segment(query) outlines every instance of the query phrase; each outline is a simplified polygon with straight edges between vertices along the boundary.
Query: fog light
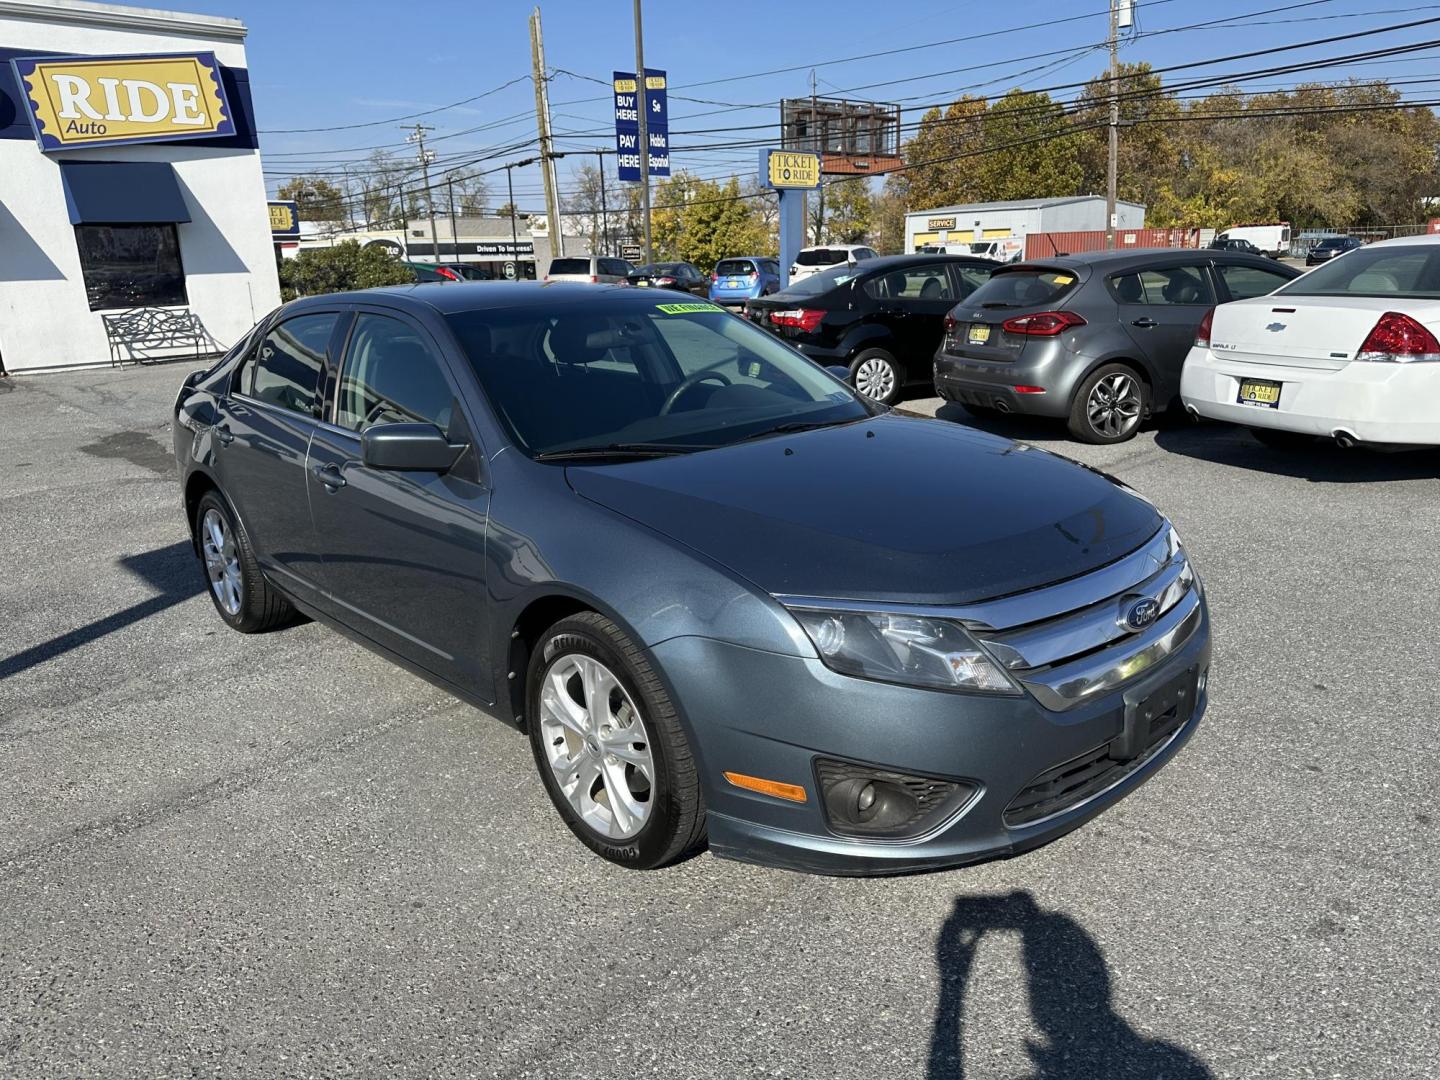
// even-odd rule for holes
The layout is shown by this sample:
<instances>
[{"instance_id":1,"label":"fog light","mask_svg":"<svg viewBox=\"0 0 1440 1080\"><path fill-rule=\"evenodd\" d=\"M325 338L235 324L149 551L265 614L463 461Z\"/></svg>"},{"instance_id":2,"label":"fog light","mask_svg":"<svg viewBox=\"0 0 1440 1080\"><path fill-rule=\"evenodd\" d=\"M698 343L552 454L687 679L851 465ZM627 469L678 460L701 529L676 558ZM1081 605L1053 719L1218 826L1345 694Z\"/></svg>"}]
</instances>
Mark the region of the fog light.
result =
<instances>
[{"instance_id":1,"label":"fog light","mask_svg":"<svg viewBox=\"0 0 1440 1080\"><path fill-rule=\"evenodd\" d=\"M875 788L873 783L866 783L857 796L857 809L862 813L870 809L875 800Z\"/></svg>"},{"instance_id":2,"label":"fog light","mask_svg":"<svg viewBox=\"0 0 1440 1080\"><path fill-rule=\"evenodd\" d=\"M831 831L842 835L900 840L920 835L951 817L972 799L979 787L971 782L905 774L881 768L818 758L816 768L820 800Z\"/></svg>"}]
</instances>

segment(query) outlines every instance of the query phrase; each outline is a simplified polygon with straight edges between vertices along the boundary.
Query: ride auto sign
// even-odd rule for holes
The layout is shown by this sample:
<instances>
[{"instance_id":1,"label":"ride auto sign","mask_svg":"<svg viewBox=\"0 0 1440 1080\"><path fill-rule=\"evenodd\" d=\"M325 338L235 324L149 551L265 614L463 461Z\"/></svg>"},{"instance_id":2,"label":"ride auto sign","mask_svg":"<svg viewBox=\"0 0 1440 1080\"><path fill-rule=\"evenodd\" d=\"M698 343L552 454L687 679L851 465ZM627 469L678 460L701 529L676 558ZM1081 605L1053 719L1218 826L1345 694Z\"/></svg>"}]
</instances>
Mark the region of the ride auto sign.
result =
<instances>
[{"instance_id":1,"label":"ride auto sign","mask_svg":"<svg viewBox=\"0 0 1440 1080\"><path fill-rule=\"evenodd\" d=\"M641 179L639 136L639 112L641 96L633 73L613 72L613 81L617 150L617 172L619 180L637 182ZM646 117L649 148L648 159L648 175L666 177L671 175L668 139L668 105L666 72L654 69L646 69L643 99Z\"/></svg>"},{"instance_id":2,"label":"ride auto sign","mask_svg":"<svg viewBox=\"0 0 1440 1080\"><path fill-rule=\"evenodd\" d=\"M11 62L28 103L31 126L42 151L51 151L83 146L107 146L233 135L237 131L213 52L186 54L16 58Z\"/></svg>"}]
</instances>

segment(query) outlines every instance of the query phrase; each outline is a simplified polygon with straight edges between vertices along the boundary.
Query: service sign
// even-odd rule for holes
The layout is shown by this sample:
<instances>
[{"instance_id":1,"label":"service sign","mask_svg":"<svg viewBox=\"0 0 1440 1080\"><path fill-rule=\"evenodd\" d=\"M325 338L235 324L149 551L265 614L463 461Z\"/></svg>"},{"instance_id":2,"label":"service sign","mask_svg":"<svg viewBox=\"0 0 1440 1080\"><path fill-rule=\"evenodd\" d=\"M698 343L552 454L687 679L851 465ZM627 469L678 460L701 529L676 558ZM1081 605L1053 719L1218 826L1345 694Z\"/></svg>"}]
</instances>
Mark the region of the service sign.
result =
<instances>
[{"instance_id":1,"label":"service sign","mask_svg":"<svg viewBox=\"0 0 1440 1080\"><path fill-rule=\"evenodd\" d=\"M956 228L956 217L944 217L942 218L933 218L927 219L926 228L931 231L940 230L952 230Z\"/></svg>"},{"instance_id":2,"label":"service sign","mask_svg":"<svg viewBox=\"0 0 1440 1080\"><path fill-rule=\"evenodd\" d=\"M42 151L51 151L86 146L105 146L235 135L234 119L219 76L219 66L213 53L190 54L17 58L11 62L29 107L31 125Z\"/></svg>"},{"instance_id":3,"label":"service sign","mask_svg":"<svg viewBox=\"0 0 1440 1080\"><path fill-rule=\"evenodd\" d=\"M779 189L813 189L819 187L821 180L821 165L819 156L814 153L777 150L761 150L761 175L768 187Z\"/></svg>"},{"instance_id":4,"label":"service sign","mask_svg":"<svg viewBox=\"0 0 1440 1080\"><path fill-rule=\"evenodd\" d=\"M269 201L268 206L271 232L273 238L297 238L300 234L298 204L294 201Z\"/></svg>"}]
</instances>

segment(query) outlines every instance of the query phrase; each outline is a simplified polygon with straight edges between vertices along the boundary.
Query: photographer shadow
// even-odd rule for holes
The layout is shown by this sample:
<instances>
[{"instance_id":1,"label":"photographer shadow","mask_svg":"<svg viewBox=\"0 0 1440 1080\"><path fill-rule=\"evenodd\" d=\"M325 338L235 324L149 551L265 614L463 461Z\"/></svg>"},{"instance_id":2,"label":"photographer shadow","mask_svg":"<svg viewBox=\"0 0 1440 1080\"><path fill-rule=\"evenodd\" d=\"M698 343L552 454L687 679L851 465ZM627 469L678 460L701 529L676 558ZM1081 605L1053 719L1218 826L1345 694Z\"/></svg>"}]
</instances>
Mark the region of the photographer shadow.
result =
<instances>
[{"instance_id":1,"label":"photographer shadow","mask_svg":"<svg viewBox=\"0 0 1440 1080\"><path fill-rule=\"evenodd\" d=\"M1026 971L1030 1012L1044 1039L1026 1039L1026 1049L1034 1065L1033 1080L1213 1080L1213 1074L1201 1060L1179 1046L1142 1036L1114 1011L1109 973L1099 946L1076 921L1060 913L1040 910L1029 892L1016 892L1007 896L959 897L939 936L935 953L942 987L929 1052L927 1080L960 1080L964 1078L965 1011L967 994L980 999L971 986L976 949L987 932L1005 932L1019 935Z\"/></svg>"}]
</instances>

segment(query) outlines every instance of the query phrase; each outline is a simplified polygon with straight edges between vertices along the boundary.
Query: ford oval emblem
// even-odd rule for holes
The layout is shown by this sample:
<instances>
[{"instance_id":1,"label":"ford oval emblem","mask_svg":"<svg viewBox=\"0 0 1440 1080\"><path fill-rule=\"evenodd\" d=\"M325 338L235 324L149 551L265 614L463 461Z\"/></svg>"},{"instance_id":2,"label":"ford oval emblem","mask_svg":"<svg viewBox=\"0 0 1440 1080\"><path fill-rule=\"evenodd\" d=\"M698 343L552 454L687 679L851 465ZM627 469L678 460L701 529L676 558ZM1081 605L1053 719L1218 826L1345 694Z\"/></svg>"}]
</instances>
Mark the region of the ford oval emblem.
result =
<instances>
[{"instance_id":1,"label":"ford oval emblem","mask_svg":"<svg viewBox=\"0 0 1440 1080\"><path fill-rule=\"evenodd\" d=\"M1155 622L1160 613L1160 603L1152 597L1143 597L1131 604L1126 610L1124 616L1124 622L1127 627L1135 631L1143 630Z\"/></svg>"}]
</instances>

